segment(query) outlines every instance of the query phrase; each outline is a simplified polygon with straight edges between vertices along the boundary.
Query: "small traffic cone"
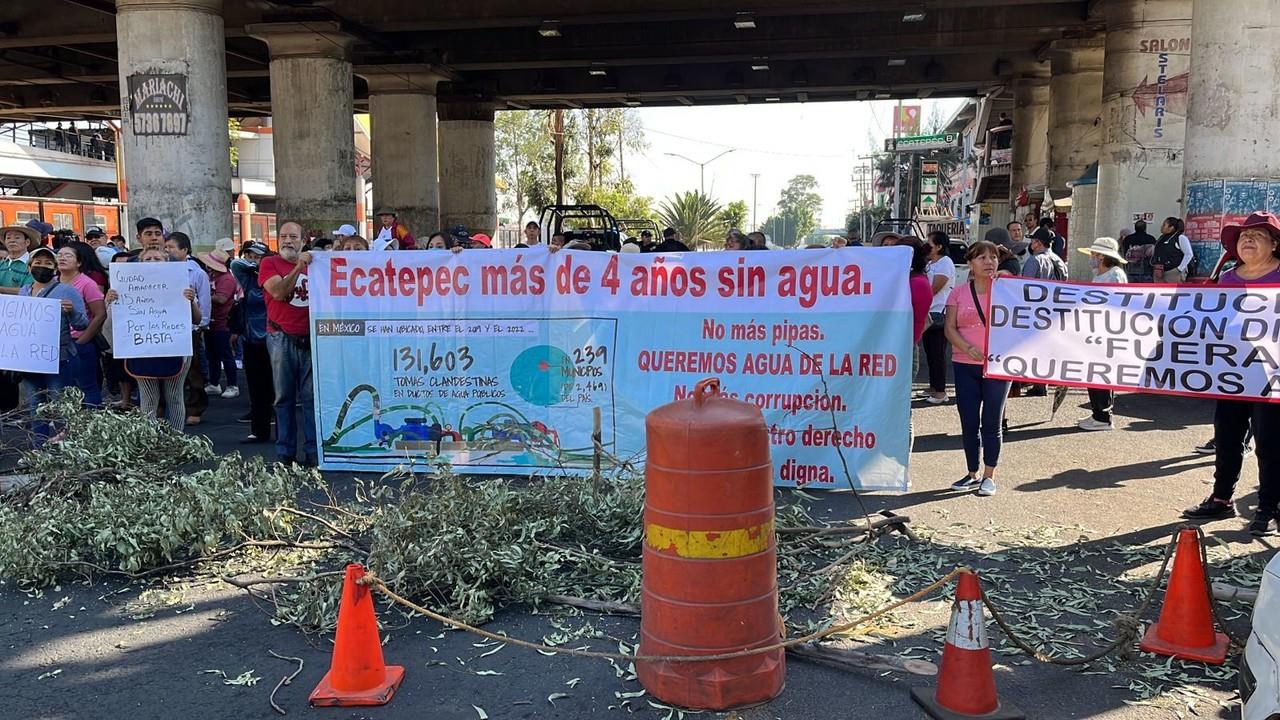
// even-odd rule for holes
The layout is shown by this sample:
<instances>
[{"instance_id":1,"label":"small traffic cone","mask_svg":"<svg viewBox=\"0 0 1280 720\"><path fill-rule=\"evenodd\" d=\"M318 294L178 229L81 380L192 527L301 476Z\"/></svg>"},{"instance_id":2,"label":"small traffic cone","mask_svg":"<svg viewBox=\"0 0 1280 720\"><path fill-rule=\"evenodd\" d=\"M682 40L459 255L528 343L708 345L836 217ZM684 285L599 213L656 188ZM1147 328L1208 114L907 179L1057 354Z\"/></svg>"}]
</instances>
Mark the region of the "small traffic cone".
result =
<instances>
[{"instance_id":1,"label":"small traffic cone","mask_svg":"<svg viewBox=\"0 0 1280 720\"><path fill-rule=\"evenodd\" d=\"M997 696L987 635L981 594L976 573L966 572L960 576L940 666L937 688L932 692L926 688L913 688L911 692L913 698L930 717L940 720L981 717L985 720L1022 720L1026 716L1015 707L1001 703Z\"/></svg>"},{"instance_id":2,"label":"small traffic cone","mask_svg":"<svg viewBox=\"0 0 1280 720\"><path fill-rule=\"evenodd\" d=\"M369 587L358 582L365 574L364 567L352 563L346 568L331 667L308 698L312 706L369 706L384 705L390 701L404 676L404 668L400 666L385 666L371 594Z\"/></svg>"},{"instance_id":3,"label":"small traffic cone","mask_svg":"<svg viewBox=\"0 0 1280 720\"><path fill-rule=\"evenodd\" d=\"M1230 642L1225 634L1215 631L1209 588L1206 584L1198 534L1194 528L1184 528L1179 531L1175 557L1159 621L1148 628L1140 644L1141 650L1161 655L1219 665L1224 663Z\"/></svg>"}]
</instances>

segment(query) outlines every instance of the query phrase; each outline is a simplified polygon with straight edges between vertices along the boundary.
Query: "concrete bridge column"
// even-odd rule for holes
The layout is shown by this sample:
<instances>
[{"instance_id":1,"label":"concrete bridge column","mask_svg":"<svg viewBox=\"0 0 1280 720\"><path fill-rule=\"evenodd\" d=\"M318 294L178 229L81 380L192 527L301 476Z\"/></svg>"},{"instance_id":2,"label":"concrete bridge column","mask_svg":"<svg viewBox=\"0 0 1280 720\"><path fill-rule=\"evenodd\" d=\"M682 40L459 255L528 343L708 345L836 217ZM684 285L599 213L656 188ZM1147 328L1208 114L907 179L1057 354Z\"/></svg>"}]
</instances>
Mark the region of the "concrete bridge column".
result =
<instances>
[{"instance_id":1,"label":"concrete bridge column","mask_svg":"<svg viewBox=\"0 0 1280 720\"><path fill-rule=\"evenodd\" d=\"M354 38L342 32L337 22L282 23L253 24L245 28L250 35L266 43L270 51L270 81L278 222L297 221L307 230L326 235L341 224L355 223L355 162L351 49Z\"/></svg>"},{"instance_id":2,"label":"concrete bridge column","mask_svg":"<svg viewBox=\"0 0 1280 720\"><path fill-rule=\"evenodd\" d=\"M1098 160L1101 138L1100 122L1103 66L1103 38L1057 42L1050 56L1052 72L1050 82L1048 189L1054 200L1071 196L1068 184L1082 176L1090 164ZM1070 228L1071 245L1077 246L1086 236L1092 241L1093 227L1092 221L1087 229L1081 227L1078 236L1074 224Z\"/></svg>"},{"instance_id":3,"label":"concrete bridge column","mask_svg":"<svg viewBox=\"0 0 1280 720\"><path fill-rule=\"evenodd\" d=\"M471 233L482 232L493 236L497 227L496 168L494 110L491 105L483 103L448 103L440 106L439 148L441 224L446 229L463 224Z\"/></svg>"},{"instance_id":4,"label":"concrete bridge column","mask_svg":"<svg viewBox=\"0 0 1280 720\"><path fill-rule=\"evenodd\" d=\"M1180 199L1191 40L1191 0L1113 0L1105 4L1106 30L1102 109L1102 145L1099 161L1098 188L1095 235L1117 237L1122 230L1132 230L1135 215L1150 216L1149 230L1156 230L1164 217L1181 215Z\"/></svg>"},{"instance_id":5,"label":"concrete bridge column","mask_svg":"<svg viewBox=\"0 0 1280 720\"><path fill-rule=\"evenodd\" d=\"M438 177L437 111L436 86L445 77L426 65L378 66L355 71L368 82L371 114L372 177L375 210L385 207L396 211L400 222L418 236L425 238L440 228L440 193Z\"/></svg>"},{"instance_id":6,"label":"concrete bridge column","mask_svg":"<svg viewBox=\"0 0 1280 720\"><path fill-rule=\"evenodd\" d=\"M1280 71L1280 7L1272 0L1194 0L1191 29L1191 63L1184 168L1186 219L1196 258L1194 270L1202 274L1210 272L1221 253L1220 236L1221 225L1242 220L1249 213L1261 210L1280 212L1280 136L1275 118L1280 117L1280 87L1275 80Z\"/></svg>"},{"instance_id":7,"label":"concrete bridge column","mask_svg":"<svg viewBox=\"0 0 1280 720\"><path fill-rule=\"evenodd\" d=\"M222 0L117 0L116 11L122 124L120 142L131 218L151 216L159 218L167 230L184 231L200 250L212 249L217 239L231 236L232 205ZM132 237L132 231L122 228L122 234Z\"/></svg>"},{"instance_id":8,"label":"concrete bridge column","mask_svg":"<svg viewBox=\"0 0 1280 720\"><path fill-rule=\"evenodd\" d=\"M1049 79L1046 75L1028 74L1016 78L1013 82L1014 96L1012 158L1010 185L1010 207L1014 214L1012 219L1022 220L1024 206L1018 203L1019 195L1026 190L1033 204L1041 196L1047 176L1049 117Z\"/></svg>"}]
</instances>

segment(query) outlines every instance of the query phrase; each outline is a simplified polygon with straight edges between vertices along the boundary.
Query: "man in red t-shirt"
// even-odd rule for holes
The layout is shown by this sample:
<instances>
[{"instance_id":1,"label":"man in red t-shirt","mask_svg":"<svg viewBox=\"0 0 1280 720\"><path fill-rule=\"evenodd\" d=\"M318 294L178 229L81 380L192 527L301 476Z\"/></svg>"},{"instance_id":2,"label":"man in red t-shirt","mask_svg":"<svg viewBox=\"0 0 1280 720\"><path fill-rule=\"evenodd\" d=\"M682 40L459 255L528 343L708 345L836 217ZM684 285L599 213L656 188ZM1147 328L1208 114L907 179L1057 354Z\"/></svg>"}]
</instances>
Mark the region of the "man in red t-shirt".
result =
<instances>
[{"instance_id":1,"label":"man in red t-shirt","mask_svg":"<svg viewBox=\"0 0 1280 720\"><path fill-rule=\"evenodd\" d=\"M267 346L272 368L275 396L277 461L289 463L297 461L313 467L317 462L316 434L312 377L307 267L312 258L310 253L302 251L304 240L302 227L297 222L287 222L280 226L278 233L279 255L264 258L259 265L259 283L263 289L267 308ZM297 457L299 428L303 436L304 452L300 462Z\"/></svg>"}]
</instances>

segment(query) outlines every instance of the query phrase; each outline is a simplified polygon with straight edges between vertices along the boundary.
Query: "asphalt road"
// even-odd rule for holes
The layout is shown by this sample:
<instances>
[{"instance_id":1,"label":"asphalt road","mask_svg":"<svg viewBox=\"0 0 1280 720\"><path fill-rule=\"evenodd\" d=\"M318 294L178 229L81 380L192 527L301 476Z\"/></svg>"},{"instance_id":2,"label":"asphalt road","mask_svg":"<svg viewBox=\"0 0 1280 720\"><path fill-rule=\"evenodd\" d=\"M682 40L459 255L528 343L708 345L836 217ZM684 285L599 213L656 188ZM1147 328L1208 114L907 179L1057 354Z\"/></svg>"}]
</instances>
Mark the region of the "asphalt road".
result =
<instances>
[{"instance_id":1,"label":"asphalt road","mask_svg":"<svg viewBox=\"0 0 1280 720\"><path fill-rule=\"evenodd\" d=\"M389 707L366 709L308 709L306 698L327 668L330 637L309 638L288 627L276 626L240 592L217 586L127 586L116 583L71 581L38 594L20 592L9 583L0 587L0 718L248 719L277 717L267 703L276 682L296 666L268 655L269 650L306 661L298 679L275 695L289 715L314 718L446 719L491 718L592 718L625 716L614 693L640 690L605 662L545 656L509 647L486 657L480 639L421 620L406 621L385 611L387 661L407 667L406 681ZM866 497L869 511L889 509L910 515L916 528L934 535L932 542L963 550L978 565L1018 577L1001 550L1010 538L1049 545L1062 536L1044 528L1065 528L1073 548L1104 550L1118 544L1161 544L1177 524L1179 511L1207 494L1212 460L1191 455L1190 448L1208 438L1211 403L1186 399L1122 395L1116 432L1085 434L1073 428L1086 399L1081 392L1050 423L1047 398L1012 399L1008 416L1014 429L1000 466L1000 491L995 497L958 496L945 488L964 472L954 405L916 407L917 438L908 493ZM786 689L774 702L724 717L800 720L924 717L909 700L908 687L932 683L928 678L873 672L843 672L789 660ZM1035 718L1173 718L1176 708L1126 704L1134 697L1119 676L1087 674L1050 666L1016 664L1017 656L997 655L1000 695ZM937 646L934 636L949 618L945 602L932 601L907 609L903 628L877 651L894 652L915 645ZM248 429L234 422L246 402L216 400L201 430L213 438L219 450L271 451L269 446L240 446L236 442ZM1274 554L1278 539L1256 540L1243 533L1243 519L1206 525L1220 552L1264 560ZM535 640L551 630L546 617L512 607L486 627ZM1231 680L1204 683L1200 717L1238 717ZM621 617L591 620L604 637L589 641L593 648L616 649L618 639L632 644L639 622ZM815 513L832 520L861 514L848 493L828 493L815 502ZM1255 501L1256 466L1250 459L1242 483L1241 510ZM665 717L640 698L629 703L639 717ZM232 679L248 671L261 680L250 686L226 685L221 673ZM1053 580L1026 574L1023 586L1051 591ZM1112 561L1116 574L1134 569ZM1237 620L1235 630L1247 630L1247 621ZM350 481L333 473L336 486Z\"/></svg>"}]
</instances>

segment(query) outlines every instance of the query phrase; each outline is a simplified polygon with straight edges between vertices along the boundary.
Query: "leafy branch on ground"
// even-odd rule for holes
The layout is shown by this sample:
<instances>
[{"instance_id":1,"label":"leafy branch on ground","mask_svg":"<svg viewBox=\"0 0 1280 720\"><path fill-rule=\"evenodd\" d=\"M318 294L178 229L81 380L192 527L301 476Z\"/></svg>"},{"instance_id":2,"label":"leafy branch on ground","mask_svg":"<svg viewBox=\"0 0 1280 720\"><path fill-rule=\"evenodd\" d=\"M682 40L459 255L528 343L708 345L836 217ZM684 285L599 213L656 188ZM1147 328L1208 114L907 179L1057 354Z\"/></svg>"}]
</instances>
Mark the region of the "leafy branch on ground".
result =
<instances>
[{"instance_id":1,"label":"leafy branch on ground","mask_svg":"<svg viewBox=\"0 0 1280 720\"><path fill-rule=\"evenodd\" d=\"M58 441L22 454L17 470L32 479L0 496L0 576L39 588L71 575L224 579L245 591L279 621L313 633L333 628L341 587L337 579L346 563L362 562L398 592L471 624L486 622L504 607L581 600L625 607L637 603L641 579L643 479L627 466L599 479L559 475L518 480L461 478L440 465L426 475L404 471L336 491L312 471L228 455L216 457L207 439L183 435L140 415L84 411L72 393L41 411L64 432ZM976 567L991 594L1017 619L1016 630L1057 655L1083 654L1110 637L1113 616L1131 610L1161 555L1161 544L1089 541L1085 529L1054 527L1014 531L996 527L915 528L924 540L861 534L862 517L828 524L814 519L806 493L792 490L777 511L780 608L793 631L809 631L874 610L931 582L957 565ZM1226 684L1235 671L1187 666L1143 656L1133 661L1110 657L1080 671L1121 674L1137 702L1199 703L1204 683ZM929 628L916 615L894 614L854 638L911 657L935 659L945 628L946 604L922 606ZM1263 565L1258 557L1232 557L1226 547L1209 548L1215 576L1243 586L1257 583ZM993 631L993 652L1009 664L1030 663ZM1237 619L1249 608L1232 606Z\"/></svg>"}]
</instances>

